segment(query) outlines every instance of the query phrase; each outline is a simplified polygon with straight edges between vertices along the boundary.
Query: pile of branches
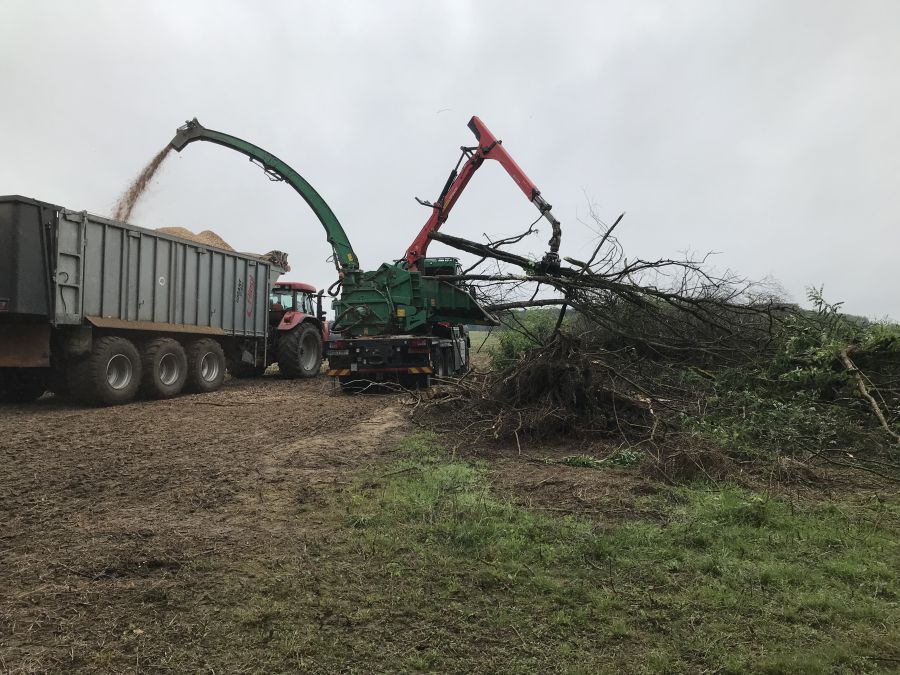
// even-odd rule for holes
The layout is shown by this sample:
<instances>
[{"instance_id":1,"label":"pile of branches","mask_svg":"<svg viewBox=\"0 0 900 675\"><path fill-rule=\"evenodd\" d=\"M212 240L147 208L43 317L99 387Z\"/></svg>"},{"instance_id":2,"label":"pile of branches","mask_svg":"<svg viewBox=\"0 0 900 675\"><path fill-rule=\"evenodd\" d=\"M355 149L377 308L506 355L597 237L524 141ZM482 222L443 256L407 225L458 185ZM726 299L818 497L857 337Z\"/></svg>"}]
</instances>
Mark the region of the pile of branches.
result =
<instances>
[{"instance_id":1,"label":"pile of branches","mask_svg":"<svg viewBox=\"0 0 900 675\"><path fill-rule=\"evenodd\" d=\"M730 272L714 273L706 256L649 260L627 257L615 233L625 214L608 226L592 211L599 241L585 261L565 257L565 264L547 266L547 256L536 260L507 250L534 232L534 224L522 234L485 244L433 231L431 238L479 257L478 262L460 275L439 277L444 281L470 285L486 308L505 319L508 329L523 332L536 347L501 371L464 379L451 399L439 404L444 410L452 401L470 421L469 428L497 437L527 435L541 436L580 431L606 431L631 436L638 432L653 438L660 426L660 408L683 409L681 399L691 395L667 390L661 383L658 365L676 362L709 366L747 362L769 352L778 324L792 311L766 286L749 281ZM536 337L518 319L523 309L559 308L552 335ZM571 329L572 312L577 316L578 330ZM567 329L562 331L569 310Z\"/></svg>"},{"instance_id":2,"label":"pile of branches","mask_svg":"<svg viewBox=\"0 0 900 675\"><path fill-rule=\"evenodd\" d=\"M433 232L432 238L480 258L466 273L441 279L470 285L485 306L504 318L508 330L521 332L534 345L498 369L461 378L416 409L417 416L428 415L431 424L452 426L454 432L497 439L545 438L569 434L604 434L628 444L646 443L660 456L662 445L684 455L684 436L689 435L697 446L718 436L719 447L739 447L728 460L745 461L754 444L776 448L779 433L795 434L787 454L810 456L847 447L847 430L873 438L875 444L898 441L897 372L880 367L900 353L900 336L864 346L859 332L831 316L834 307L815 303L819 312L806 312L781 300L771 284L755 283L730 272L712 272L708 256L650 260L628 258L614 234L623 217L606 227L596 216L599 243L585 261L565 257L566 264L548 268L546 258L535 260L505 250L534 230L496 242L481 243ZM524 309L557 308L550 335L537 336L521 319ZM818 425L825 419L840 430L819 434ZM829 382L830 392L803 379ZM834 324L825 337L809 338ZM881 430L871 435L875 418ZM846 404L835 414L834 402Z\"/></svg>"},{"instance_id":3,"label":"pile of branches","mask_svg":"<svg viewBox=\"0 0 900 675\"><path fill-rule=\"evenodd\" d=\"M745 279L728 270L716 273L709 263L709 255L654 259L628 258L614 233L624 214L608 227L594 214L595 222L601 226L599 241L591 256L585 261L565 257L566 264L550 269L542 262L512 253L503 247L532 232L485 244L433 231L429 236L450 246L479 256L479 263L460 275L442 278L450 282L472 284L486 308L495 312L519 309L556 306L560 308L558 326L562 325L567 309L572 308L607 335L611 346L630 346L648 354L716 362L738 362L767 351L778 323L797 308L783 302L769 285Z\"/></svg>"},{"instance_id":4,"label":"pile of branches","mask_svg":"<svg viewBox=\"0 0 900 675\"><path fill-rule=\"evenodd\" d=\"M659 420L654 411L651 399L642 393L640 386L619 374L609 361L593 351L578 337L562 332L555 335L549 343L529 350L507 368L449 381L450 388L438 394L418 410L419 414L440 411L446 424L466 434L497 439L526 437L541 438L570 434L576 431L594 431L652 437Z\"/></svg>"}]
</instances>

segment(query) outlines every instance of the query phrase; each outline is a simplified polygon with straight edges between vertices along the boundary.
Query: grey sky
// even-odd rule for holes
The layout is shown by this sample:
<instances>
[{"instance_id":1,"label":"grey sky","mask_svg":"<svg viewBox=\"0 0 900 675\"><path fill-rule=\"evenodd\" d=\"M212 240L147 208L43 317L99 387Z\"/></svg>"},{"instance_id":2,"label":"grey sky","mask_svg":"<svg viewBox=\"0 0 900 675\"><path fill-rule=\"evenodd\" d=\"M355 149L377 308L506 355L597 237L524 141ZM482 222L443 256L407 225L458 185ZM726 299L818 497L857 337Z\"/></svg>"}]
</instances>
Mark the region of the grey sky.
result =
<instances>
[{"instance_id":1,"label":"grey sky","mask_svg":"<svg viewBox=\"0 0 900 675\"><path fill-rule=\"evenodd\" d=\"M279 155L315 185L341 219L366 269L399 257L429 215L412 197L435 198L470 134L465 125L472 114L480 116L538 185L563 223L562 254L580 257L596 237L584 224L589 199L608 221L627 210L620 235L630 256L671 255L685 249L720 251L715 263L752 277L774 276L800 302L808 285L824 284L826 297L855 313L900 318L896 263L900 246L900 1L654 2L158 2L5 0L0 7L0 194L20 194L108 215L117 196L185 119L196 116L206 125L244 138ZM215 145L195 144L168 160L132 219L137 225L214 229L240 251L286 250L294 267L290 278L327 286L335 277L323 231L303 201L283 184L271 183L243 158ZM447 232L472 238L521 231L535 212L498 165L481 168L445 227ZM546 227L519 250L541 253L549 234Z\"/></svg>"}]
</instances>

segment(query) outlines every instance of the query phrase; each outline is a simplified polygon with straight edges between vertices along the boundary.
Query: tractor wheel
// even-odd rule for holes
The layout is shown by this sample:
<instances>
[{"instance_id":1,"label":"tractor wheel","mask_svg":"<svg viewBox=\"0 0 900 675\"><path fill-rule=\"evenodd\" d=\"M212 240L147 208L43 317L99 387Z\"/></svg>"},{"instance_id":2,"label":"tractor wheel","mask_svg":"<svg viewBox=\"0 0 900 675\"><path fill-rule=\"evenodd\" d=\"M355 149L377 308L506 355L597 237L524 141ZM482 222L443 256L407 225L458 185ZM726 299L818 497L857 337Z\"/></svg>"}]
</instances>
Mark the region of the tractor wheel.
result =
<instances>
[{"instance_id":1,"label":"tractor wheel","mask_svg":"<svg viewBox=\"0 0 900 675\"><path fill-rule=\"evenodd\" d=\"M281 335L276 346L277 360L280 372L285 378L311 378L316 376L320 373L322 358L322 343L320 331L313 323L302 323L290 331Z\"/></svg>"},{"instance_id":2,"label":"tractor wheel","mask_svg":"<svg viewBox=\"0 0 900 675\"><path fill-rule=\"evenodd\" d=\"M33 401L40 397L47 389L47 379L42 369L17 369L0 369L0 403L25 403Z\"/></svg>"},{"instance_id":3,"label":"tractor wheel","mask_svg":"<svg viewBox=\"0 0 900 675\"><path fill-rule=\"evenodd\" d=\"M68 370L69 390L77 400L90 405L116 405L129 402L136 396L141 380L141 360L138 350L130 340L117 336L107 336L95 340L91 352L84 358L71 364Z\"/></svg>"},{"instance_id":4,"label":"tractor wheel","mask_svg":"<svg viewBox=\"0 0 900 675\"><path fill-rule=\"evenodd\" d=\"M205 393L217 390L223 384L226 368L226 363L223 349L217 341L209 338L204 338L193 341L187 348L187 386L189 390L198 393Z\"/></svg>"},{"instance_id":5,"label":"tractor wheel","mask_svg":"<svg viewBox=\"0 0 900 675\"><path fill-rule=\"evenodd\" d=\"M188 369L187 357L184 349L178 341L170 338L159 338L146 343L142 351L142 392L149 398L169 398L175 396L181 392L187 379Z\"/></svg>"},{"instance_id":6,"label":"tractor wheel","mask_svg":"<svg viewBox=\"0 0 900 675\"><path fill-rule=\"evenodd\" d=\"M252 378L262 376L267 368L254 365L241 361L233 361L228 368L229 373L234 377L239 379Z\"/></svg>"}]
</instances>

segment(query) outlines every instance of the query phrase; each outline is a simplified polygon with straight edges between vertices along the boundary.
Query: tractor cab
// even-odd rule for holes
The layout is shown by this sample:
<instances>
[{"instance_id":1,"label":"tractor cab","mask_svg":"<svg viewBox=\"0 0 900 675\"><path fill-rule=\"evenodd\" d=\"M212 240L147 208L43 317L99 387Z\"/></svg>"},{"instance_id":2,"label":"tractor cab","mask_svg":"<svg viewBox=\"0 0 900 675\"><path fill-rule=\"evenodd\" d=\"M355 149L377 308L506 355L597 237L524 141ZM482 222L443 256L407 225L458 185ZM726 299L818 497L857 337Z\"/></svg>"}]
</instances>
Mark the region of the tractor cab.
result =
<instances>
[{"instance_id":1,"label":"tractor cab","mask_svg":"<svg viewBox=\"0 0 900 675\"><path fill-rule=\"evenodd\" d=\"M280 282L273 286L270 293L269 318L271 324L278 325L282 320L287 312L297 312L316 317L317 313L316 304L314 300L316 289L311 285L299 282Z\"/></svg>"}]
</instances>

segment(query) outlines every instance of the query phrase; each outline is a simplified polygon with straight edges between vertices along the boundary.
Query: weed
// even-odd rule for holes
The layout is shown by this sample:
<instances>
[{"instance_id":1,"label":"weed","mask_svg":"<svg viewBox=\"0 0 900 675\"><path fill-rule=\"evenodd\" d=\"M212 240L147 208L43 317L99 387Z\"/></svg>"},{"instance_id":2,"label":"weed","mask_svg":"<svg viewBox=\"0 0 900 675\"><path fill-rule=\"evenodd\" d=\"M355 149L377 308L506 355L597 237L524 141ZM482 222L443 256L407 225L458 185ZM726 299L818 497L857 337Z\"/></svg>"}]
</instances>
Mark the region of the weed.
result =
<instances>
[{"instance_id":1,"label":"weed","mask_svg":"<svg viewBox=\"0 0 900 675\"><path fill-rule=\"evenodd\" d=\"M507 327L499 332L499 336L490 348L491 364L496 370L501 370L516 362L527 350L544 344L551 337L556 324L558 312L551 310L529 310L531 311L511 313L506 320Z\"/></svg>"},{"instance_id":2,"label":"weed","mask_svg":"<svg viewBox=\"0 0 900 675\"><path fill-rule=\"evenodd\" d=\"M600 459L584 454L568 456L552 462L569 466L583 468L599 469L610 466L614 466L627 467L639 464L644 460L645 454L638 450L627 448L617 450L612 454L606 458Z\"/></svg>"}]
</instances>

